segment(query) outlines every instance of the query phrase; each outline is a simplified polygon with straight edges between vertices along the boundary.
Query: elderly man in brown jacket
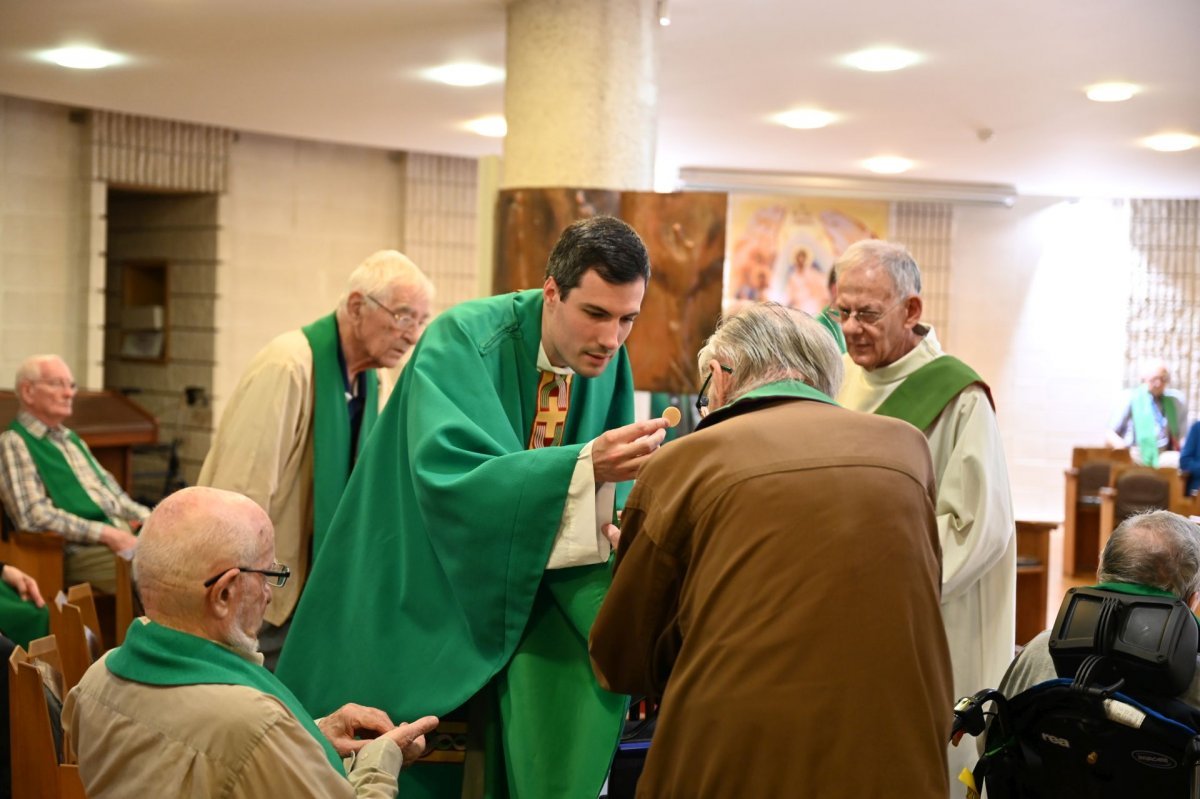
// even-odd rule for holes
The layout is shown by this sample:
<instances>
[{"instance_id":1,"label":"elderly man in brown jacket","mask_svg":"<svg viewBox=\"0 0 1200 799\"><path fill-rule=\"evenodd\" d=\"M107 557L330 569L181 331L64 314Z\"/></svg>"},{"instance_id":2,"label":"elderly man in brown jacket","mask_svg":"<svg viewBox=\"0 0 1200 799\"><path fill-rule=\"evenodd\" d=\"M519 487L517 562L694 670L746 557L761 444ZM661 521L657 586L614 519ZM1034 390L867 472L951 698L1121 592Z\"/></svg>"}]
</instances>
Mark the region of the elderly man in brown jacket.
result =
<instances>
[{"instance_id":1,"label":"elderly man in brown jacket","mask_svg":"<svg viewBox=\"0 0 1200 799\"><path fill-rule=\"evenodd\" d=\"M748 306L719 326L699 355L709 413L696 432L665 447L644 467L624 510L618 553L614 581L591 633L591 655L601 683L610 690L662 697L661 712L638 789L638 797L894 797L942 799L947 796L946 745L953 702L949 656L939 610L940 554L934 511L934 476L922 433L904 422L841 409L833 401L843 374L839 354L827 332L809 317L767 303Z\"/></svg>"}]
</instances>

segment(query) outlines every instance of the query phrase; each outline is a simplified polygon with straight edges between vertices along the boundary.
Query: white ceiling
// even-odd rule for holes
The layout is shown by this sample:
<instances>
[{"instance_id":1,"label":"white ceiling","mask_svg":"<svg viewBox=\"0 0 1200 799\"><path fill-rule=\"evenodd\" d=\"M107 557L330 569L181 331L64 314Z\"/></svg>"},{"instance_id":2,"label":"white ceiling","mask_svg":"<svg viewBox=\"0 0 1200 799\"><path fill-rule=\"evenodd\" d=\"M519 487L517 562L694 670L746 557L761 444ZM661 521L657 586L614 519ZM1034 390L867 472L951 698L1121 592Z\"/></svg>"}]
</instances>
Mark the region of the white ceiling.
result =
<instances>
[{"instance_id":1,"label":"white ceiling","mask_svg":"<svg viewBox=\"0 0 1200 799\"><path fill-rule=\"evenodd\" d=\"M1140 138L1165 131L1200 133L1200 0L850 0L840 3L800 3L793 0L670 0L672 25L660 29L659 183L685 165L862 175L861 159L880 154L902 155L918 162L906 178L1011 183L1023 194L1070 196L1200 197L1200 150L1163 154L1138 146ZM504 66L504 5L502 0L0 0L0 94L212 124L243 130L407 150L475 156L502 153L502 143L464 131L462 121L503 110L503 87L453 88L424 81L418 70L458 59ZM34 59L36 50L84 42L132 56L124 66L92 72L63 69ZM839 65L840 55L881 43L922 52L926 61L900 73L863 73ZM841 122L818 131L792 131L769 122L771 114L811 104L843 114ZM1083 87L1109 79L1135 82L1144 91L1126 103L1100 105L1084 98ZM995 132L985 143L976 134L983 127Z\"/></svg>"}]
</instances>

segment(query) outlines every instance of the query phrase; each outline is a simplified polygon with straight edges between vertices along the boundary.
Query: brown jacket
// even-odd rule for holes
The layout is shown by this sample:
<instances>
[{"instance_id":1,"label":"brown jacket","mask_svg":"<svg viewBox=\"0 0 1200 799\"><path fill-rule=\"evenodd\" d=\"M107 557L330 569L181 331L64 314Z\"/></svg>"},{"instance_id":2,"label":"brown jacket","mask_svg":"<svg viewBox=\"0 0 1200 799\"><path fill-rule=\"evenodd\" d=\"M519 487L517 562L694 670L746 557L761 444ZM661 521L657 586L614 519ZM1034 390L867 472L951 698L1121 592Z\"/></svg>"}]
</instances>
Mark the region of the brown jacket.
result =
<instances>
[{"instance_id":1,"label":"brown jacket","mask_svg":"<svg viewBox=\"0 0 1200 799\"><path fill-rule=\"evenodd\" d=\"M661 449L643 470L626 506L614 582L590 635L593 664L602 684L614 691L663 696L661 712L639 788L638 797L896 797L947 797L946 744L952 712L951 669L939 608L940 556L934 513L934 479L925 438L909 424L813 401L788 398L738 402L713 414L698 431Z\"/></svg>"}]
</instances>

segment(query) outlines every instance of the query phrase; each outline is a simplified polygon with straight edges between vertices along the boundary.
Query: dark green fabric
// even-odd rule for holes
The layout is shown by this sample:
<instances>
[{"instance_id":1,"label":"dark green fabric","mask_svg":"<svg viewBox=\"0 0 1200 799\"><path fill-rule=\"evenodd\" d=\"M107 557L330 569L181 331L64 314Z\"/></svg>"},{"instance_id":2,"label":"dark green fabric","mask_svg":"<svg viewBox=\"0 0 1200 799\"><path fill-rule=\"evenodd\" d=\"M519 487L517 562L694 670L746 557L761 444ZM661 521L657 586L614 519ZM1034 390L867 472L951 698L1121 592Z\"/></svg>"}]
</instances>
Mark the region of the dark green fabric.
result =
<instances>
[{"instance_id":1,"label":"dark green fabric","mask_svg":"<svg viewBox=\"0 0 1200 799\"><path fill-rule=\"evenodd\" d=\"M345 774L341 758L328 740L320 731L312 717L292 692L263 666L251 662L215 642L152 622L146 623L136 618L129 628L122 646L112 651L104 661L110 673L126 680L154 686L176 686L209 684L246 686L278 698L323 748L330 763L340 774Z\"/></svg>"},{"instance_id":2,"label":"dark green fabric","mask_svg":"<svg viewBox=\"0 0 1200 799\"><path fill-rule=\"evenodd\" d=\"M1102 583L1089 587L1098 590L1104 590L1133 595L1150 596L1179 599L1186 604L1187 598L1178 596L1172 592L1157 588L1140 584L1126 583ZM1193 613L1193 618L1200 627L1200 618Z\"/></svg>"},{"instance_id":3,"label":"dark green fabric","mask_svg":"<svg viewBox=\"0 0 1200 799\"><path fill-rule=\"evenodd\" d=\"M1126 583L1117 583L1110 582L1106 583L1102 583L1089 587L1098 590L1104 590L1133 595L1150 596L1170 598L1180 598L1172 592L1157 588L1140 584Z\"/></svg>"},{"instance_id":4,"label":"dark green fabric","mask_svg":"<svg viewBox=\"0 0 1200 799\"><path fill-rule=\"evenodd\" d=\"M38 608L31 602L22 600L16 590L6 583L0 582L0 631L13 642L27 649L30 641L49 635L49 612L47 607Z\"/></svg>"},{"instance_id":5,"label":"dark green fabric","mask_svg":"<svg viewBox=\"0 0 1200 799\"><path fill-rule=\"evenodd\" d=\"M348 480L351 469L350 444L350 421L345 391L346 380L338 354L340 346L336 315L330 314L302 328L311 348L313 357L314 426L313 531L312 552L315 559ZM369 368L364 374L366 389L358 446L360 452L378 416L378 380L375 370Z\"/></svg>"},{"instance_id":6,"label":"dark green fabric","mask_svg":"<svg viewBox=\"0 0 1200 799\"><path fill-rule=\"evenodd\" d=\"M1134 393L1131 403L1132 421L1136 444L1143 463L1153 468L1157 468L1159 459L1157 414L1154 407L1155 401L1147 386L1142 385ZM1174 400L1164 395L1162 404L1164 417L1167 423L1168 439L1178 440L1180 432Z\"/></svg>"},{"instance_id":7,"label":"dark green fabric","mask_svg":"<svg viewBox=\"0 0 1200 799\"><path fill-rule=\"evenodd\" d=\"M840 352L844 354L847 350L844 334L840 325L837 321L830 317L830 309L828 306L813 318L828 330L833 337Z\"/></svg>"},{"instance_id":8,"label":"dark green fabric","mask_svg":"<svg viewBox=\"0 0 1200 799\"><path fill-rule=\"evenodd\" d=\"M977 384L983 388L993 406L990 389L978 374L963 362L949 355L943 355L921 367L908 376L898 388L893 391L874 412L879 415L893 417L906 421L921 430L928 428L938 417L950 401L970 385Z\"/></svg>"},{"instance_id":9,"label":"dark green fabric","mask_svg":"<svg viewBox=\"0 0 1200 799\"><path fill-rule=\"evenodd\" d=\"M581 446L604 431L633 421L632 374L624 348L599 378L574 377L563 446L526 451L535 411L542 304L540 289L463 303L442 314L423 335L358 462L333 521L339 540L316 561L298 606L276 673L317 713L351 700L382 708L399 720L456 710L513 662L514 673L500 676L510 702L529 709L528 725L514 724L503 731L505 752L521 751L523 740L539 741L539 769L557 773L535 776L518 790L521 798L597 795L621 728L623 698L610 698L598 689L588 666L587 635L610 577L608 564L544 573ZM549 780L572 779L571 789L555 794L540 793ZM580 679L565 688L556 675L566 669ZM540 659L539 651L558 659L570 651L569 662ZM520 696L531 684L539 687L533 695ZM543 677L526 677L541 666Z\"/></svg>"},{"instance_id":10,"label":"dark green fabric","mask_svg":"<svg viewBox=\"0 0 1200 799\"><path fill-rule=\"evenodd\" d=\"M86 491L78 479L64 455L48 436L40 438L36 437L15 418L8 427L24 440L48 495L58 509L82 518L111 525L112 521ZM73 431L67 431L67 438L71 445L77 447L83 455L102 483L106 482L103 472L83 443Z\"/></svg>"}]
</instances>

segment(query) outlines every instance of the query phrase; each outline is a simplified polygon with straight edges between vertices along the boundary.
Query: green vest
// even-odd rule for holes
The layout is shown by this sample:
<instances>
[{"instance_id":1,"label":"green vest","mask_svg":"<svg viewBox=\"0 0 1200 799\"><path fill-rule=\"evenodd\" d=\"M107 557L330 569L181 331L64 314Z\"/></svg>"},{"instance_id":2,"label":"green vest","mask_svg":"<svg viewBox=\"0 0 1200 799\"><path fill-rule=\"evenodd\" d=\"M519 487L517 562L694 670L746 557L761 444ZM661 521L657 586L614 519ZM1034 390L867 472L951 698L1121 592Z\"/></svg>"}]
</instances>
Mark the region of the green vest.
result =
<instances>
[{"instance_id":1,"label":"green vest","mask_svg":"<svg viewBox=\"0 0 1200 799\"><path fill-rule=\"evenodd\" d=\"M990 389L977 373L960 360L948 355L943 355L912 372L884 401L875 411L876 414L900 419L909 423L921 430L925 430L934 422L949 403L968 386L975 384L981 385L994 409Z\"/></svg>"},{"instance_id":2,"label":"green vest","mask_svg":"<svg viewBox=\"0 0 1200 799\"><path fill-rule=\"evenodd\" d=\"M82 518L110 525L112 521L89 494L80 482L63 453L48 436L40 438L35 436L15 418L8 427L17 433L24 441L48 495L58 509ZM108 484L104 473L87 448L73 431L66 430L68 445L76 447L83 455L102 483Z\"/></svg>"}]
</instances>

